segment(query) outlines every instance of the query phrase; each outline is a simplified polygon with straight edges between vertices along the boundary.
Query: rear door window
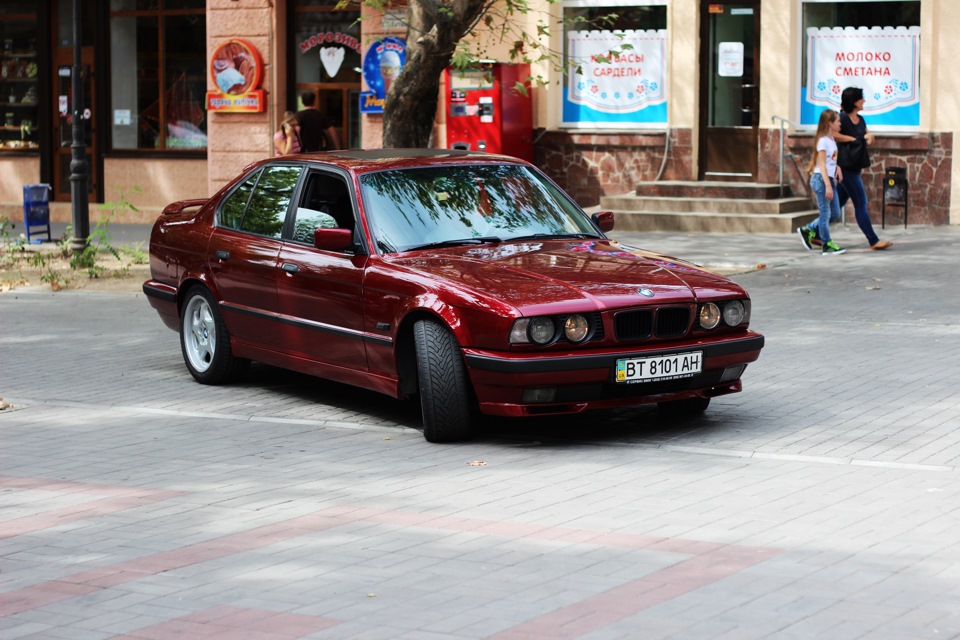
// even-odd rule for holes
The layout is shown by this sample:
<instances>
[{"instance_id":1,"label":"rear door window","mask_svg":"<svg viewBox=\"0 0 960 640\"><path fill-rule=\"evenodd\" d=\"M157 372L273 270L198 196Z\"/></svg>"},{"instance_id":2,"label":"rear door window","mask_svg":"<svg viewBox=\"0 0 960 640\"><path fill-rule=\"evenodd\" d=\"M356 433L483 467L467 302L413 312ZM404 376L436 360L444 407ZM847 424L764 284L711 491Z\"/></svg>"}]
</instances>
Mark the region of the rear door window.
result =
<instances>
[{"instance_id":1,"label":"rear door window","mask_svg":"<svg viewBox=\"0 0 960 640\"><path fill-rule=\"evenodd\" d=\"M250 198L240 228L243 231L271 238L280 238L291 200L302 171L302 166L267 166L263 170Z\"/></svg>"},{"instance_id":2,"label":"rear door window","mask_svg":"<svg viewBox=\"0 0 960 640\"><path fill-rule=\"evenodd\" d=\"M245 180L224 200L220 210L218 220L219 226L234 229L240 229L243 218L249 199L261 171L256 171Z\"/></svg>"}]
</instances>

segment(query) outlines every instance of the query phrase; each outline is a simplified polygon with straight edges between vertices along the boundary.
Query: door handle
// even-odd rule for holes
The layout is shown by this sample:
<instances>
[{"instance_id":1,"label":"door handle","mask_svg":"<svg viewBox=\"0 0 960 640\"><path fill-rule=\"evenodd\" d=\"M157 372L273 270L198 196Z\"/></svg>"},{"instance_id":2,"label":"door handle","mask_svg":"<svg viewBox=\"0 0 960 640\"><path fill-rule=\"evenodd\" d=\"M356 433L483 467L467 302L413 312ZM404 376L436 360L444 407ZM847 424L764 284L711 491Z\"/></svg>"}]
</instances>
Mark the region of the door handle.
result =
<instances>
[{"instance_id":1,"label":"door handle","mask_svg":"<svg viewBox=\"0 0 960 640\"><path fill-rule=\"evenodd\" d=\"M298 265L291 263L283 263L281 266L282 270L290 274L297 273L299 268Z\"/></svg>"},{"instance_id":2,"label":"door handle","mask_svg":"<svg viewBox=\"0 0 960 640\"><path fill-rule=\"evenodd\" d=\"M215 257L220 260L228 260L230 255L228 251L222 250L217 250L215 253Z\"/></svg>"}]
</instances>

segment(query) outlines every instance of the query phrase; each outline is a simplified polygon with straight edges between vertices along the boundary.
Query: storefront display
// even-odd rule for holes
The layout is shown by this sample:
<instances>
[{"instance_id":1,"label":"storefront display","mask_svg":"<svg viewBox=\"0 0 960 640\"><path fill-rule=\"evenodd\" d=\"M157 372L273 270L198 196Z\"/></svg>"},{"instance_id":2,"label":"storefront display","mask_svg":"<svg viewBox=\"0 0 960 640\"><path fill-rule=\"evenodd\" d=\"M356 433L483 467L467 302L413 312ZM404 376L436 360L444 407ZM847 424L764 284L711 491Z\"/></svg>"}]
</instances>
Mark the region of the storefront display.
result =
<instances>
[{"instance_id":1,"label":"storefront display","mask_svg":"<svg viewBox=\"0 0 960 640\"><path fill-rule=\"evenodd\" d=\"M2 45L0 52L0 105L3 115L0 121L0 151L22 152L38 149L38 103L37 22L34 14L0 14L0 41Z\"/></svg>"}]
</instances>

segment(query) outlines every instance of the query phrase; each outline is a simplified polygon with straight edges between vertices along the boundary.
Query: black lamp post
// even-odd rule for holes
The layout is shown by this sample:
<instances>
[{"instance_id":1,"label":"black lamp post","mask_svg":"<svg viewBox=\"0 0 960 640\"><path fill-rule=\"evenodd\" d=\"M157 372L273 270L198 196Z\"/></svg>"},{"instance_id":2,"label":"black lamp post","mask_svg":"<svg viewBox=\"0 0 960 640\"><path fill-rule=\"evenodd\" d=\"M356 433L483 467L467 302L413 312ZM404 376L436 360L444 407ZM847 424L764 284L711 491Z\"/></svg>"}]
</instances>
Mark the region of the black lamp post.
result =
<instances>
[{"instance_id":1,"label":"black lamp post","mask_svg":"<svg viewBox=\"0 0 960 640\"><path fill-rule=\"evenodd\" d=\"M70 247L75 254L81 252L86 248L89 232L88 183L88 169L84 131L84 110L82 52L81 0L73 0L73 29L74 61L72 73L72 135L70 172L72 208L73 238Z\"/></svg>"}]
</instances>

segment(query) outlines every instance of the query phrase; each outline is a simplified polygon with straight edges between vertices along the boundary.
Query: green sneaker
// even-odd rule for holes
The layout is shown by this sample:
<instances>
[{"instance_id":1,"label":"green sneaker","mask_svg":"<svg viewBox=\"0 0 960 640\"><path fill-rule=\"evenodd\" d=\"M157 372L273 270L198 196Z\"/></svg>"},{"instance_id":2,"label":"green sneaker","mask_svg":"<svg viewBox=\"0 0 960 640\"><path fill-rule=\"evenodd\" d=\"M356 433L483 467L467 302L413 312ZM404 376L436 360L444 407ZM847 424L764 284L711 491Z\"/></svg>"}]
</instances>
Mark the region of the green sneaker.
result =
<instances>
[{"instance_id":1,"label":"green sneaker","mask_svg":"<svg viewBox=\"0 0 960 640\"><path fill-rule=\"evenodd\" d=\"M796 229L796 231L799 235L804 246L810 252L813 248L813 241L816 235L814 231L805 226L801 226Z\"/></svg>"},{"instance_id":2,"label":"green sneaker","mask_svg":"<svg viewBox=\"0 0 960 640\"><path fill-rule=\"evenodd\" d=\"M823 244L821 253L822 255L835 254L841 254L845 253L846 249L842 248L832 241L830 241Z\"/></svg>"}]
</instances>

